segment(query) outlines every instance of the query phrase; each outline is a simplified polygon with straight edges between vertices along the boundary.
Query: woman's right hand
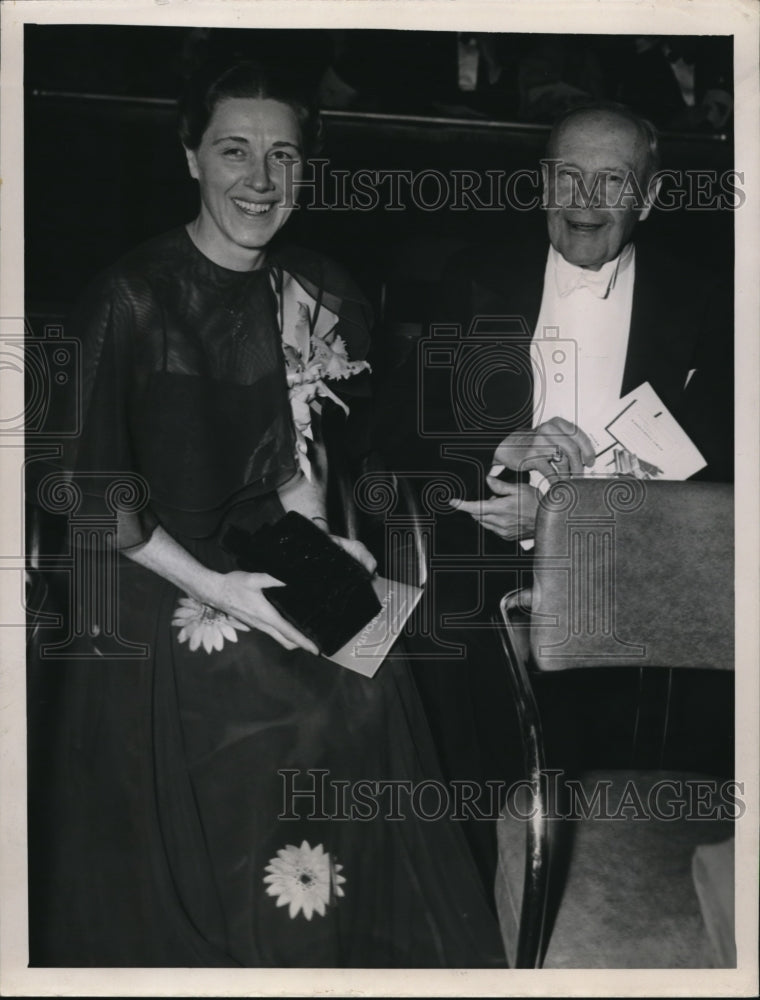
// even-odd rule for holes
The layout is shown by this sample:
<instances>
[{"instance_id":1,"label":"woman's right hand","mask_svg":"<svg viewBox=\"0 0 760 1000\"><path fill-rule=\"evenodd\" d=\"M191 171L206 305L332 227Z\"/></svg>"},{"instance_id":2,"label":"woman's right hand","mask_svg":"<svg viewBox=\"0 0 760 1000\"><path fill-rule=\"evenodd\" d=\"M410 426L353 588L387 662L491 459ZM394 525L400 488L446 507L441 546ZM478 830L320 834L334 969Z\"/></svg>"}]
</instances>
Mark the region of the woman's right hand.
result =
<instances>
[{"instance_id":1,"label":"woman's right hand","mask_svg":"<svg viewBox=\"0 0 760 1000\"><path fill-rule=\"evenodd\" d=\"M265 632L287 649L302 648L314 654L319 653L316 645L282 617L263 592L266 588L284 586L282 582L267 574L236 571L225 573L216 572L203 565L162 528L159 524L146 542L124 551L126 556L147 569L155 572L192 598L228 614L250 627Z\"/></svg>"},{"instance_id":2,"label":"woman's right hand","mask_svg":"<svg viewBox=\"0 0 760 1000\"><path fill-rule=\"evenodd\" d=\"M213 593L205 602L232 616L250 627L265 632L287 649L302 648L316 655L319 651L314 643L287 621L269 601L263 591L267 588L285 586L282 582L267 574L232 571L218 576Z\"/></svg>"}]
</instances>

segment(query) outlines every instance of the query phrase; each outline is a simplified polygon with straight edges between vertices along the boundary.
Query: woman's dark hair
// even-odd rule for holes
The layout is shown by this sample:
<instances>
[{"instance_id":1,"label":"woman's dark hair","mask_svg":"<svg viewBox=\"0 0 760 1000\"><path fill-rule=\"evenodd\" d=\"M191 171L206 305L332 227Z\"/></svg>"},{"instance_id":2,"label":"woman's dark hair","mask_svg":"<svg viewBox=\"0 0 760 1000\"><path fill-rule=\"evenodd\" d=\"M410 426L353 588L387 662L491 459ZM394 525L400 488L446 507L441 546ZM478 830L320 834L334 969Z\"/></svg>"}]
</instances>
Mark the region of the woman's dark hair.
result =
<instances>
[{"instance_id":1,"label":"woman's dark hair","mask_svg":"<svg viewBox=\"0 0 760 1000\"><path fill-rule=\"evenodd\" d=\"M180 140L187 149L197 150L217 105L226 98L253 98L277 100L289 106L294 112L299 123L305 156L313 155L318 149L321 139L321 121L317 108L303 86L297 81L260 60L219 58L207 62L194 72L188 81L178 108Z\"/></svg>"}]
</instances>

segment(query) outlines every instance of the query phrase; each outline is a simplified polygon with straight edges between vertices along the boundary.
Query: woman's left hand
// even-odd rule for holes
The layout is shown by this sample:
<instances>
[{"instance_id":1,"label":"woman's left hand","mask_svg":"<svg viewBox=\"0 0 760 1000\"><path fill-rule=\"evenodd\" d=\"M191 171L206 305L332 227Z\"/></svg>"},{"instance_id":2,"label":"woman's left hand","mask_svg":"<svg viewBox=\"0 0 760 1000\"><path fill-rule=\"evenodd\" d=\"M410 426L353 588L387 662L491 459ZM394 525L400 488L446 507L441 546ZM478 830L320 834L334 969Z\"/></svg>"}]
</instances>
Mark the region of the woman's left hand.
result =
<instances>
[{"instance_id":1,"label":"woman's left hand","mask_svg":"<svg viewBox=\"0 0 760 1000\"><path fill-rule=\"evenodd\" d=\"M341 536L333 535L328 536L345 551L362 565L371 575L375 574L377 566L377 561L363 543L357 540L345 538Z\"/></svg>"}]
</instances>

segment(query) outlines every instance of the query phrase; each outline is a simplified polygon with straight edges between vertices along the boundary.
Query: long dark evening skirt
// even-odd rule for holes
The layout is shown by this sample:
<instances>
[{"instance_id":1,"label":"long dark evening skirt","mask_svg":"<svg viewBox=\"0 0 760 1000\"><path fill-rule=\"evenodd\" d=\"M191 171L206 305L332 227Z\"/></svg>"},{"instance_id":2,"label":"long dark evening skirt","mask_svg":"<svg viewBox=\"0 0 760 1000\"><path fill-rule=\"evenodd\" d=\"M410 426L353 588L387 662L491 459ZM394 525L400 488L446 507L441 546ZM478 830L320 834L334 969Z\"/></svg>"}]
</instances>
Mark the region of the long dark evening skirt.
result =
<instances>
[{"instance_id":1,"label":"long dark evening skirt","mask_svg":"<svg viewBox=\"0 0 760 1000\"><path fill-rule=\"evenodd\" d=\"M122 639L147 644L147 656L135 659L112 658L102 637L83 640L83 652L101 651L102 657L31 662L30 761L31 960L33 965L96 966L434 967L502 967L505 962L498 928L457 821L451 819L425 718L403 657L389 658L371 680L302 651L288 651L256 629L222 637L221 649L192 648L173 621L182 592L125 558L120 562L119 628ZM208 565L223 571L232 564L215 540L180 540ZM234 511L235 521L253 527L273 513L258 502Z\"/></svg>"}]
</instances>

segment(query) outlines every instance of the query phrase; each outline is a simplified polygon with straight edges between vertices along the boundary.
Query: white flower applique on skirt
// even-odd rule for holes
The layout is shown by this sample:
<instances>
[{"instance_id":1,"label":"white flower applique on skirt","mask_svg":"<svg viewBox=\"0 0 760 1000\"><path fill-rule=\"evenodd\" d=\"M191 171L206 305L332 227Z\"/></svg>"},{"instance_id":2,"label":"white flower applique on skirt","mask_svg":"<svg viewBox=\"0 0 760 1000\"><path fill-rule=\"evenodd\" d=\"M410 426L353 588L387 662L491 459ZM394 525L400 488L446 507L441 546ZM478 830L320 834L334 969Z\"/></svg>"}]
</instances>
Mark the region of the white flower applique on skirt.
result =
<instances>
[{"instance_id":1,"label":"white flower applique on skirt","mask_svg":"<svg viewBox=\"0 0 760 1000\"><path fill-rule=\"evenodd\" d=\"M291 844L280 850L265 869L269 874L263 879L268 885L266 891L268 895L277 897L276 903L277 907L288 905L289 918L294 919L301 910L308 921L312 919L313 912L325 917L326 907L337 898L346 895L341 887L346 881L345 877L339 874L343 866L332 862L330 854L324 851L321 843L313 849L305 839L299 848Z\"/></svg>"},{"instance_id":2,"label":"white flower applique on skirt","mask_svg":"<svg viewBox=\"0 0 760 1000\"><path fill-rule=\"evenodd\" d=\"M171 624L180 629L177 639L181 643L188 641L190 651L197 651L202 645L207 653L223 650L225 640L237 642L236 631L250 631L248 626L223 612L189 597L183 597L174 612Z\"/></svg>"}]
</instances>

